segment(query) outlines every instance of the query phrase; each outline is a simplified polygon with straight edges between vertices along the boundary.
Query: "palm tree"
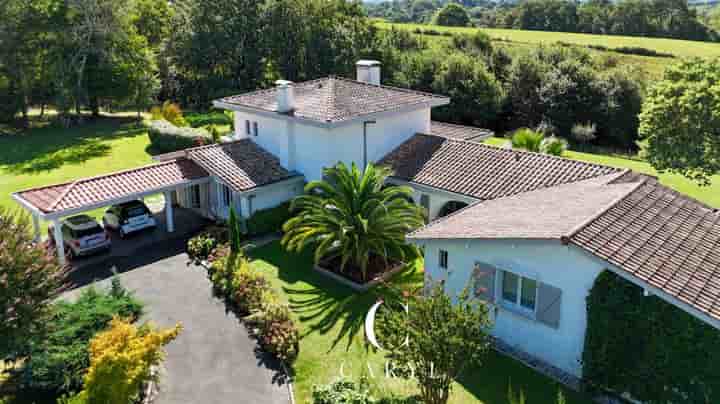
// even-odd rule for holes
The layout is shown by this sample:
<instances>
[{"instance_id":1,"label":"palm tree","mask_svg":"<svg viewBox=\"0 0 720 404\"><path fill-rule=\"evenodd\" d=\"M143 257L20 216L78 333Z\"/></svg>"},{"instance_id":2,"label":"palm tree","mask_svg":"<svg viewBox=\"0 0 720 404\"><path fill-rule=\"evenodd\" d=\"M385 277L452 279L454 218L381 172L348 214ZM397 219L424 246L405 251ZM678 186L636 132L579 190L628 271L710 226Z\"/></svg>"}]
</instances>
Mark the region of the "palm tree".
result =
<instances>
[{"instance_id":1,"label":"palm tree","mask_svg":"<svg viewBox=\"0 0 720 404\"><path fill-rule=\"evenodd\" d=\"M527 128L522 128L515 131L512 136L510 141L513 148L517 148L522 149L533 152L541 152L541 144L544 138L544 134L532 130Z\"/></svg>"},{"instance_id":2,"label":"palm tree","mask_svg":"<svg viewBox=\"0 0 720 404\"><path fill-rule=\"evenodd\" d=\"M360 269L363 280L367 280L368 264L372 256L388 259L404 260L413 257L417 252L416 248L405 243L405 234L424 225L424 210L411 202L412 189L404 186L385 187L385 181L391 173L390 169L368 165L364 173L353 163L350 169L343 162L324 170L324 180L309 182L305 188L305 194L292 200L291 210L299 213L282 226L285 233L281 243L289 251L299 252L308 246L315 247L314 257L316 265L321 259L341 257L340 271L344 271L348 263Z\"/></svg>"}]
</instances>

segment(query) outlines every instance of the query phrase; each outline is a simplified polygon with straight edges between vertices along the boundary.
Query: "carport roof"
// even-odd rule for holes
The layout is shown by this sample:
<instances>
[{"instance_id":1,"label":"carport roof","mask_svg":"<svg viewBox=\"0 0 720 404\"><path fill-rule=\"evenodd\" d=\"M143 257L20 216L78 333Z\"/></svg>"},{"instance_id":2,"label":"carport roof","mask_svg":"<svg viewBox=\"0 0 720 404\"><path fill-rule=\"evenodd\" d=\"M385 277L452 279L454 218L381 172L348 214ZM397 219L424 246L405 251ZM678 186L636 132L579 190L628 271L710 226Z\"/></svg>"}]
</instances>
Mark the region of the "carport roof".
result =
<instances>
[{"instance_id":1,"label":"carport roof","mask_svg":"<svg viewBox=\"0 0 720 404\"><path fill-rule=\"evenodd\" d=\"M17 192L13 196L26 206L32 207L43 214L50 214L87 207L89 208L105 202L112 203L116 200L141 193L156 191L160 192L165 188L176 186L191 181L207 177L208 173L201 167L187 159L173 160L89 178L80 179L75 181L35 188Z\"/></svg>"}]
</instances>

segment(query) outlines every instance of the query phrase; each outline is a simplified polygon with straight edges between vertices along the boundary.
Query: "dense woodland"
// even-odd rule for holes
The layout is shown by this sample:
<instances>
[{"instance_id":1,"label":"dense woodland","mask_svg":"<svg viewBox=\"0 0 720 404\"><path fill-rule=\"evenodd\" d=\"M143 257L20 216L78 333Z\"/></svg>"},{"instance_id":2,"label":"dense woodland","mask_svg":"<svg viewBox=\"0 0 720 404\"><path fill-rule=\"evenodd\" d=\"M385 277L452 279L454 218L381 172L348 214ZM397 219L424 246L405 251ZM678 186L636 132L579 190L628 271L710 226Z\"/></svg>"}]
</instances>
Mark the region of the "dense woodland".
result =
<instances>
[{"instance_id":1,"label":"dense woodland","mask_svg":"<svg viewBox=\"0 0 720 404\"><path fill-rule=\"evenodd\" d=\"M717 41L719 37L716 31L718 20L716 12L700 13L685 0L592 0L581 2L570 0L526 0L519 2L497 2L489 0L462 0L458 2L449 2L445 0L395 0L366 4L369 15L397 22L435 23L440 25L463 26L470 25L489 28L504 28L582 33L642 36L709 41ZM452 18L445 18L448 13Z\"/></svg>"},{"instance_id":2,"label":"dense woodland","mask_svg":"<svg viewBox=\"0 0 720 404\"><path fill-rule=\"evenodd\" d=\"M583 50L564 47L539 47L526 54L512 56L483 34L453 36L445 45L432 46L409 32L376 29L359 4L337 0L229 0L219 3L200 0L184 0L170 3L165 0L45 0L28 3L23 0L11 0L0 16L0 119L24 125L30 107L58 109L58 119L64 126L76 124L81 115L77 112L123 109L143 111L154 104L168 99L194 109L208 109L213 98L272 85L277 78L299 81L331 74L354 77L354 62L361 58L374 58L383 61L383 83L452 96L452 104L433 112L435 119L490 128L500 133L519 127L537 127L572 140L574 125L593 127L592 133L579 140L624 149L635 149L643 91L643 79L639 73L621 65L612 58L594 56Z\"/></svg>"}]
</instances>

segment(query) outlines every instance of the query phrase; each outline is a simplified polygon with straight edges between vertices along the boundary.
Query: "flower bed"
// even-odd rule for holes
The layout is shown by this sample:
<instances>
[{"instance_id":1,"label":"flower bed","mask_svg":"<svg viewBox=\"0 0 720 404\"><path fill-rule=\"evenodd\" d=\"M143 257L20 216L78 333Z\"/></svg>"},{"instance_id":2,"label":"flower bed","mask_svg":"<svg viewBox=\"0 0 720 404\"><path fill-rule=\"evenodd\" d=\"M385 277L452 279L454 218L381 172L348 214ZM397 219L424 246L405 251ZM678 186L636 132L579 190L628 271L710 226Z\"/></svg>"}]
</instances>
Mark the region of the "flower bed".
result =
<instances>
[{"instance_id":1,"label":"flower bed","mask_svg":"<svg viewBox=\"0 0 720 404\"><path fill-rule=\"evenodd\" d=\"M341 270L341 261L340 257L336 257L329 259L320 261L319 265L314 265L314 270L325 276L343 284L357 291L365 291L388 279L403 268L405 264L399 261L393 260L384 260L382 257L372 256L369 262L366 277L363 277L361 269L346 263L345 269Z\"/></svg>"}]
</instances>

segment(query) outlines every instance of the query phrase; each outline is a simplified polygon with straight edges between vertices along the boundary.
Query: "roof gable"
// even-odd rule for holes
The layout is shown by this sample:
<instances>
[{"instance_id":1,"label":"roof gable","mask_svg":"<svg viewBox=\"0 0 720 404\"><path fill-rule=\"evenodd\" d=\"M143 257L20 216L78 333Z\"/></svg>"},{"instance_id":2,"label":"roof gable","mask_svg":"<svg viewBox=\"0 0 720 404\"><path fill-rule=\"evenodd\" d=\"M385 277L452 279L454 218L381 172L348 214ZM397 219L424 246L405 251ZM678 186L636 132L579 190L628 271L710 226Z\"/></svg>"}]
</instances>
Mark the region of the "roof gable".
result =
<instances>
[{"instance_id":1,"label":"roof gable","mask_svg":"<svg viewBox=\"0 0 720 404\"><path fill-rule=\"evenodd\" d=\"M429 105L444 105L450 101L447 97L406 89L377 85L332 76L324 78L293 84L295 102L296 106L293 112L288 114L297 118L326 123L336 123L375 113L396 110L406 107ZM261 111L278 113L277 98L277 92L276 88L271 88L223 98L215 101L220 105L243 107Z\"/></svg>"}]
</instances>

